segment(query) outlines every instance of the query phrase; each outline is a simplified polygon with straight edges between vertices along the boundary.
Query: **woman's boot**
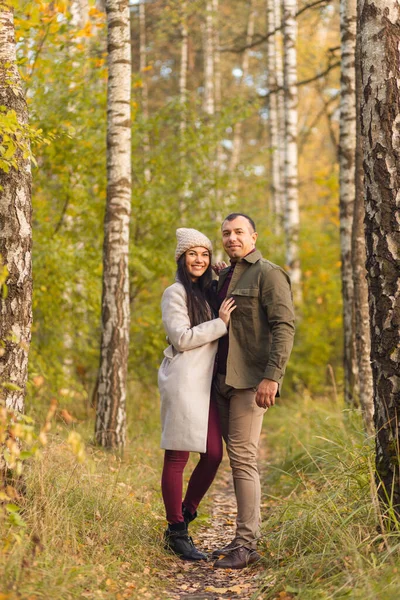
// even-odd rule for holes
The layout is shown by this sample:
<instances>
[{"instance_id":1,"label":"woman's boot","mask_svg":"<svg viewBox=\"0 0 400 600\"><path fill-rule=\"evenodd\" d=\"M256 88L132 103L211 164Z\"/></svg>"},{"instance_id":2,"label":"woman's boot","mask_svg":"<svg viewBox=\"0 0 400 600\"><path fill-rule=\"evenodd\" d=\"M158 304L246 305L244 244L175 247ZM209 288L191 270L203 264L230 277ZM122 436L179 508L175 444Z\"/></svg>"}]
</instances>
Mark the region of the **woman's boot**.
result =
<instances>
[{"instance_id":1,"label":"woman's boot","mask_svg":"<svg viewBox=\"0 0 400 600\"><path fill-rule=\"evenodd\" d=\"M189 523L193 521L197 516L197 511L193 514L189 512L189 510L185 507L183 503L182 504L182 515L184 519L184 521L187 527L188 527Z\"/></svg>"},{"instance_id":2,"label":"woman's boot","mask_svg":"<svg viewBox=\"0 0 400 600\"><path fill-rule=\"evenodd\" d=\"M165 547L174 553L182 559L191 561L206 560L208 559L207 555L196 549L192 539L188 534L187 526L183 521L182 523L170 524L164 534L165 540Z\"/></svg>"}]
</instances>

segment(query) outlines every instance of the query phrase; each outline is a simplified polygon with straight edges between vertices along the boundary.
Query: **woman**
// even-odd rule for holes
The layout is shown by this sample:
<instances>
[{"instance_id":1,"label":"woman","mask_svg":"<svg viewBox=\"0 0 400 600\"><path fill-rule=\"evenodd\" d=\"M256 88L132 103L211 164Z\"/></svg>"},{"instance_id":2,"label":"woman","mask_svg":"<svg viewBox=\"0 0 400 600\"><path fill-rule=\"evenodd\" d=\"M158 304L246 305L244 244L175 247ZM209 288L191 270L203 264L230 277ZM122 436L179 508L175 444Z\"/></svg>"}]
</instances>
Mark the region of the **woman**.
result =
<instances>
[{"instance_id":1,"label":"woman","mask_svg":"<svg viewBox=\"0 0 400 600\"><path fill-rule=\"evenodd\" d=\"M162 479L162 492L168 524L165 534L166 547L185 560L207 560L207 555L197 550L188 534L188 525L197 515L197 507L213 481L222 457L222 441L217 409L210 399L211 382L218 339L226 334L231 312L235 309L233 298L223 301L217 318L213 319L209 298L212 278L211 269L212 244L206 236L194 229L179 228L177 232L177 246L175 256L177 263L177 273L176 282L165 290L162 299L162 318L170 345L164 352L164 359L160 367L158 377L161 400L162 437L161 446L165 451ZM200 453L200 459L190 478L185 497L182 503L183 473L191 451Z\"/></svg>"}]
</instances>

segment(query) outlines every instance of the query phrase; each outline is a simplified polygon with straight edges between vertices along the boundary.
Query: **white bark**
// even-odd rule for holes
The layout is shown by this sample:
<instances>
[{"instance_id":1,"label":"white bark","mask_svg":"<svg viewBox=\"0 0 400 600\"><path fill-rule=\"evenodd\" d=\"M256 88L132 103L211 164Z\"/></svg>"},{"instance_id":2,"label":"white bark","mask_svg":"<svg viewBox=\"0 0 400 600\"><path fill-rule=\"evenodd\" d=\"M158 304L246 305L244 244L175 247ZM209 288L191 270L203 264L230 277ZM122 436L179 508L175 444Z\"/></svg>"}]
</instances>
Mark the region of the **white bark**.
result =
<instances>
[{"instance_id":1,"label":"white bark","mask_svg":"<svg viewBox=\"0 0 400 600\"><path fill-rule=\"evenodd\" d=\"M233 131L233 144L230 163L230 171L234 172L239 163L242 143L242 121L235 123ZM255 6L255 0L250 0L249 13L247 25L246 42L247 46L251 44L254 33L254 29L256 13ZM239 84L239 93L243 92L244 86L249 73L249 50L247 49L243 52L242 59L242 66L241 64L242 75Z\"/></svg>"},{"instance_id":2,"label":"white bark","mask_svg":"<svg viewBox=\"0 0 400 600\"><path fill-rule=\"evenodd\" d=\"M379 484L378 491L383 503L391 506L390 511L394 510L398 519L400 514L400 484L399 461L400 426L400 136L399 132L400 116L400 65L399 58L400 36L400 6L390 0L361 0L359 14L361 41L362 102L361 113L364 144L365 208L367 267L371 328L371 360L373 373L376 435L376 464Z\"/></svg>"},{"instance_id":3,"label":"white bark","mask_svg":"<svg viewBox=\"0 0 400 600\"><path fill-rule=\"evenodd\" d=\"M363 152L363 145L361 123L361 107L362 89L360 55L360 35L357 31L356 42L356 146L355 176L356 186L352 234L352 252L353 274L355 318L355 330L359 393L359 398L365 429L370 436L374 433L374 423L373 382L370 356L371 352L370 324L368 298L368 287L366 277L366 255L364 225L365 216L364 199Z\"/></svg>"},{"instance_id":4,"label":"white bark","mask_svg":"<svg viewBox=\"0 0 400 600\"><path fill-rule=\"evenodd\" d=\"M83 28L86 24L88 20L89 14L89 0L71 0L71 18L72 24L76 27Z\"/></svg>"},{"instance_id":5,"label":"white bark","mask_svg":"<svg viewBox=\"0 0 400 600\"><path fill-rule=\"evenodd\" d=\"M297 35L297 23L296 18L297 0L283 0L284 38L284 89L285 111L285 192L286 196L285 211L286 261L292 282L294 299L296 304L300 304L302 300L301 283L301 272L298 243L300 222L298 196L298 163L297 140L298 108L297 77L297 53L296 49Z\"/></svg>"},{"instance_id":6,"label":"white bark","mask_svg":"<svg viewBox=\"0 0 400 600\"><path fill-rule=\"evenodd\" d=\"M271 200L270 207L276 219L276 232L279 233L279 226L281 222L282 214L282 206L280 203L280 179L281 175L280 162L280 158L278 142L278 102L277 93L269 94L268 116L270 156L270 172L271 182L270 186ZM276 58L278 50L276 42L276 34L274 32L276 27L275 20L275 0L267 0L267 20L269 37L267 43L268 77L268 88L271 90L277 88L276 65Z\"/></svg>"},{"instance_id":7,"label":"white bark","mask_svg":"<svg viewBox=\"0 0 400 600\"><path fill-rule=\"evenodd\" d=\"M106 208L103 265L102 332L96 427L96 440L105 447L122 447L125 441L126 416L125 411L130 312L129 295L128 258L129 246L129 225L131 209L131 115L130 111L131 75L130 28L128 0L106 0L108 32L107 164L107 204Z\"/></svg>"},{"instance_id":8,"label":"white bark","mask_svg":"<svg viewBox=\"0 0 400 600\"><path fill-rule=\"evenodd\" d=\"M186 222L185 216L186 206L186 200L188 193L188 183L186 175L185 133L187 126L187 104L188 96L187 83L188 61L188 36L187 13L187 2L184 0L181 4L181 56L180 65L179 88L179 94L181 107L180 112L180 153L181 181L182 181L178 206L181 217L182 225Z\"/></svg>"},{"instance_id":9,"label":"white bark","mask_svg":"<svg viewBox=\"0 0 400 600\"><path fill-rule=\"evenodd\" d=\"M279 229L282 227L284 219L283 220L285 205L285 139L285 121L283 67L283 49L282 32L278 30L275 34L275 45L276 49L275 56L275 68L276 84L279 91L276 93L277 117L277 161L279 165L279 178L277 175L275 185L277 185L276 192L277 200L276 204L279 209ZM280 29L282 25L282 7L281 0L274 0L275 29Z\"/></svg>"},{"instance_id":10,"label":"white bark","mask_svg":"<svg viewBox=\"0 0 400 600\"><path fill-rule=\"evenodd\" d=\"M212 0L208 0L206 7L206 20L204 36L204 112L210 116L214 115L215 111L214 84L214 44L213 21L213 4Z\"/></svg>"},{"instance_id":11,"label":"white bark","mask_svg":"<svg viewBox=\"0 0 400 600\"><path fill-rule=\"evenodd\" d=\"M357 378L357 369L355 339L354 290L353 281L351 239L352 233L355 193L356 112L355 55L357 17L356 12L356 0L341 0L340 9L341 53L341 80L340 113L339 156L340 175L339 179L340 189L340 232L343 311L344 346L343 352L345 393L345 402L352 404L355 400L355 390Z\"/></svg>"},{"instance_id":12,"label":"white bark","mask_svg":"<svg viewBox=\"0 0 400 600\"><path fill-rule=\"evenodd\" d=\"M181 111L180 129L182 136L186 129L186 113L187 91L187 82L188 60L188 37L187 14L187 2L183 1L181 5L181 58L180 65L179 88Z\"/></svg>"},{"instance_id":13,"label":"white bark","mask_svg":"<svg viewBox=\"0 0 400 600\"><path fill-rule=\"evenodd\" d=\"M8 172L0 170L0 261L9 272L6 280L7 292L0 290L0 397L5 403L7 407L22 412L24 408L24 401L27 378L28 356L31 334L32 312L32 284L31 175L29 153L29 142L25 139L24 150L17 150L15 155L16 167L11 166ZM0 2L0 104L8 111L15 111L20 126L28 123L28 113L20 78L16 65L16 47L14 27L13 9L10 2Z\"/></svg>"},{"instance_id":14,"label":"white bark","mask_svg":"<svg viewBox=\"0 0 400 600\"><path fill-rule=\"evenodd\" d=\"M145 124L147 123L149 114L148 89L147 76L147 58L146 35L146 24L145 1L141 0L139 7L140 35L140 70L142 81L141 95L142 113ZM151 172L149 166L149 158L150 144L148 132L144 130L143 135L143 147L144 169L144 174L146 182L150 182L151 176Z\"/></svg>"},{"instance_id":15,"label":"white bark","mask_svg":"<svg viewBox=\"0 0 400 600\"><path fill-rule=\"evenodd\" d=\"M214 38L213 42L214 50L214 87L215 109L217 113L220 111L222 98L221 81L220 39L219 34L218 12L219 8L219 0L213 0L213 9L214 19L216 23L213 28L214 32Z\"/></svg>"}]
</instances>

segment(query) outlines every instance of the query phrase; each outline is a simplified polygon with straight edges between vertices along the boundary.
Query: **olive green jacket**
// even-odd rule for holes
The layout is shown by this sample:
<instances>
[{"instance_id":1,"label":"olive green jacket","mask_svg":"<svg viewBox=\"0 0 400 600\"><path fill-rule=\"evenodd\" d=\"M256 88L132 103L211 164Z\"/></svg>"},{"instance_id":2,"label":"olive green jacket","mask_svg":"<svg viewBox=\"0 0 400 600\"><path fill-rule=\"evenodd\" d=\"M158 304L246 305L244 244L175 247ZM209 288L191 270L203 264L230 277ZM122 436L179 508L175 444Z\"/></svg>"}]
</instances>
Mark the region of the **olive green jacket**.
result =
<instances>
[{"instance_id":1,"label":"olive green jacket","mask_svg":"<svg viewBox=\"0 0 400 600\"><path fill-rule=\"evenodd\" d=\"M237 308L232 313L229 329L229 349L227 365L226 383L234 388L241 389L256 387L264 377L275 381L281 386L286 366L292 349L294 333L294 311L289 277L283 269L262 257L261 253L256 250L237 262L229 287L227 295L234 297ZM229 269L220 272L218 290L221 289Z\"/></svg>"}]
</instances>

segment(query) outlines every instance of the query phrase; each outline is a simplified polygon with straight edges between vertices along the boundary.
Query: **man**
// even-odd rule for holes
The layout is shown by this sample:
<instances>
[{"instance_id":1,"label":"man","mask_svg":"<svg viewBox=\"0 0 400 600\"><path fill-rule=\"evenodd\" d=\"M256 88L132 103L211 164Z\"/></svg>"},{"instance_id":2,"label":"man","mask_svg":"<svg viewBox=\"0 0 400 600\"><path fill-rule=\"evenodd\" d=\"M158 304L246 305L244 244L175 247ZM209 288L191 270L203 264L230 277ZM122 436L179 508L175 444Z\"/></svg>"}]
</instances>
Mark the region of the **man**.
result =
<instances>
[{"instance_id":1,"label":"man","mask_svg":"<svg viewBox=\"0 0 400 600\"><path fill-rule=\"evenodd\" d=\"M280 267L263 258L260 252L255 248L258 235L253 219L241 213L232 213L222 223L222 237L223 245L231 260L231 267L220 271L218 286L218 297L220 302L229 295L235 299L236 307L231 316L229 335L221 338L219 343L217 372L213 386L213 395L218 405L222 429L232 470L237 506L236 534L234 539L224 548L213 552L213 557L224 556L215 562L214 567L240 569L261 559L256 549L259 535L261 490L257 462L257 452L264 412L275 404L293 344L294 328L294 316L289 276Z\"/></svg>"}]
</instances>

